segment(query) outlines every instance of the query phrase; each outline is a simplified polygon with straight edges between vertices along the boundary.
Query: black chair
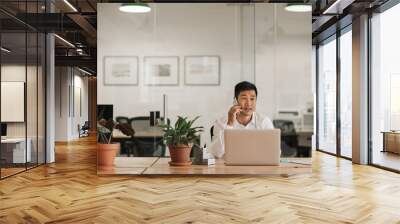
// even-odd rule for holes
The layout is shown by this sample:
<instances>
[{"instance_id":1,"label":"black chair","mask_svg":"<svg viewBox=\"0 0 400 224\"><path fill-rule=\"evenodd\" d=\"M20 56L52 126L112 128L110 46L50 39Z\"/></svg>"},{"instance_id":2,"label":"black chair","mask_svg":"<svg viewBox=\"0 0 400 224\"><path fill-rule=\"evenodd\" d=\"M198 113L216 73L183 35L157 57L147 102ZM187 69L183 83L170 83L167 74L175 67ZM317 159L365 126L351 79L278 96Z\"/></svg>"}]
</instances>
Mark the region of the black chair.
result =
<instances>
[{"instance_id":1,"label":"black chair","mask_svg":"<svg viewBox=\"0 0 400 224\"><path fill-rule=\"evenodd\" d=\"M276 119L278 120L273 120L273 123L275 128L279 128L281 131L281 147L282 153L281 151L281 156L286 157L294 157L298 156L298 135L297 135L293 121L288 120L284 120Z\"/></svg>"},{"instance_id":2,"label":"black chair","mask_svg":"<svg viewBox=\"0 0 400 224\"><path fill-rule=\"evenodd\" d=\"M117 116L116 119L117 122L120 123L129 123L129 118L127 117L121 116Z\"/></svg>"},{"instance_id":3,"label":"black chair","mask_svg":"<svg viewBox=\"0 0 400 224\"><path fill-rule=\"evenodd\" d=\"M163 138L157 137L141 137L139 136L134 138L135 144L135 148L133 151L135 156L138 157L142 157L165 156L165 152L166 148L163 142ZM150 130L158 127L154 127L150 126L150 117L146 116L139 116L141 117L136 117L129 119L129 122L132 128L137 132Z\"/></svg>"},{"instance_id":4,"label":"black chair","mask_svg":"<svg viewBox=\"0 0 400 224\"><path fill-rule=\"evenodd\" d=\"M90 128L89 121L85 121L84 125L80 126L78 123L78 126L79 138L81 137L85 137L89 136L89 132Z\"/></svg>"}]
</instances>

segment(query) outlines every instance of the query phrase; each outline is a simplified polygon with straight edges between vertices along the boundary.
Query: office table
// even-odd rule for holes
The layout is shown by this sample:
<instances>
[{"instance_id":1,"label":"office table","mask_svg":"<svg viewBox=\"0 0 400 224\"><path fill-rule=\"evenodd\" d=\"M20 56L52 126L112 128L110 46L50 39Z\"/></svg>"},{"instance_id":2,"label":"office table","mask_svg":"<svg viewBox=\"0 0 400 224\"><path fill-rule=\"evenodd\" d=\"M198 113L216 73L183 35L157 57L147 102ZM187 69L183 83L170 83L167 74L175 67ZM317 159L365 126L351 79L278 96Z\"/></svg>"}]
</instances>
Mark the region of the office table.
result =
<instances>
[{"instance_id":1,"label":"office table","mask_svg":"<svg viewBox=\"0 0 400 224\"><path fill-rule=\"evenodd\" d=\"M312 169L311 158L282 158L280 166L225 166L223 159L217 159L215 165L193 165L185 167L175 167L169 166L168 162L171 158L159 157L117 157L115 161L115 169L112 171L106 171L98 170L97 175L130 175L139 176L143 175L147 176L158 175L185 176L208 176L241 175L289 175L307 173L311 173Z\"/></svg>"},{"instance_id":2,"label":"office table","mask_svg":"<svg viewBox=\"0 0 400 224\"><path fill-rule=\"evenodd\" d=\"M10 164L17 164L21 163L30 162L31 160L31 148L32 142L30 138L24 139L26 138L7 138L5 139L1 139L1 159L5 160L5 163ZM26 153L25 151L25 139L27 142Z\"/></svg>"},{"instance_id":3,"label":"office table","mask_svg":"<svg viewBox=\"0 0 400 224\"><path fill-rule=\"evenodd\" d=\"M380 133L384 134L383 135L383 148L382 152L390 152L398 154L400 154L400 131L384 131Z\"/></svg>"},{"instance_id":4,"label":"office table","mask_svg":"<svg viewBox=\"0 0 400 224\"><path fill-rule=\"evenodd\" d=\"M122 153L127 153L129 157L131 153L142 156L148 156L155 151L160 147L162 148L160 153L163 155L165 154L165 146L163 143L163 136L164 134L161 128L157 127L150 127L149 129L136 131L133 140L131 137L124 134L118 129L114 129L112 135L112 141L121 143L121 149ZM145 144L147 147L137 148L132 152L128 150L124 150L124 146L125 142L131 140L136 141L137 145ZM152 149L147 148L148 145L152 145Z\"/></svg>"},{"instance_id":5,"label":"office table","mask_svg":"<svg viewBox=\"0 0 400 224\"><path fill-rule=\"evenodd\" d=\"M136 131L135 129L135 133L134 137L137 138L162 138L164 133L163 133L162 129L158 128L150 128L152 129L144 130L140 130ZM112 138L121 139L130 139L131 137L124 134L118 129L114 129L112 134Z\"/></svg>"}]
</instances>

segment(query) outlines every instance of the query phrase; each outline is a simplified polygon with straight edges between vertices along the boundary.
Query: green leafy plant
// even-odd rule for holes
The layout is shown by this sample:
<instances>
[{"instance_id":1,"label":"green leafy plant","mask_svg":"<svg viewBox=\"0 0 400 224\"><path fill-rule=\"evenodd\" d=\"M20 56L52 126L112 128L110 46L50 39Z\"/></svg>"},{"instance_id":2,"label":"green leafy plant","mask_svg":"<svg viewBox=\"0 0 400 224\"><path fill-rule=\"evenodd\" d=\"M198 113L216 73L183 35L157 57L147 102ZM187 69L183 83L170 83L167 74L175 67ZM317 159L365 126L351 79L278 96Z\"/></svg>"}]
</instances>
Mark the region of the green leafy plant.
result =
<instances>
[{"instance_id":1,"label":"green leafy plant","mask_svg":"<svg viewBox=\"0 0 400 224\"><path fill-rule=\"evenodd\" d=\"M159 125L162 128L164 132L164 139L167 145L171 145L175 146L181 144L185 145L189 145L195 143L199 140L199 136L198 134L203 131L203 127L201 126L196 127L192 127L194 123L199 117L197 117L192 120L188 120L188 118L179 116L174 126L171 126L170 122L168 120L167 124Z\"/></svg>"},{"instance_id":2,"label":"green leafy plant","mask_svg":"<svg viewBox=\"0 0 400 224\"><path fill-rule=\"evenodd\" d=\"M132 128L130 124L122 123L117 123L113 120L112 119L108 120L102 119L98 121L97 126L97 134L98 142L102 144L110 144L112 139L112 133L114 129L118 129L124 134L131 137L132 138L134 138L135 131Z\"/></svg>"}]
</instances>

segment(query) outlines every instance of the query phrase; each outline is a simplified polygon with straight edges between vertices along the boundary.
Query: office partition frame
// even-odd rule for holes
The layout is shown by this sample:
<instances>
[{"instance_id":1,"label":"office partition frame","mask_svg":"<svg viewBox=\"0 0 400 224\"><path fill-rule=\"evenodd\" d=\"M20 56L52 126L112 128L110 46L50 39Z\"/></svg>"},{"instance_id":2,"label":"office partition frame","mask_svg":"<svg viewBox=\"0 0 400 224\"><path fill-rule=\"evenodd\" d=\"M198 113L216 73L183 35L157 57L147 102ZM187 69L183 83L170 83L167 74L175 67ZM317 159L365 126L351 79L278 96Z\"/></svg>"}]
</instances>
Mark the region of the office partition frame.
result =
<instances>
[{"instance_id":1,"label":"office partition frame","mask_svg":"<svg viewBox=\"0 0 400 224\"><path fill-rule=\"evenodd\" d=\"M373 14L375 13L377 14L382 13L390 9L400 3L400 0L388 0L388 1L376 8L367 12L368 14L368 58L368 88L368 128L368 165L396 173L400 173L400 170L392 168L377 164L373 162L373 144L372 115L372 104L373 106L372 97L373 90L372 85L372 56L374 52L372 50L372 40L373 42L372 33L373 30L372 25Z\"/></svg>"},{"instance_id":2,"label":"office partition frame","mask_svg":"<svg viewBox=\"0 0 400 224\"><path fill-rule=\"evenodd\" d=\"M346 156L342 155L341 150L341 116L340 118L341 110L340 106L341 100L340 94L341 90L340 86L341 82L340 47L340 37L347 32L351 31L351 23L342 29L338 30L332 35L323 40L317 44L316 49L316 82L316 115L316 150L324 153L346 159L351 161L353 159ZM320 134L319 125L319 109L320 99L319 92L320 88L319 83L319 75L320 77L319 70L319 52L320 44L329 42L332 41L336 41L336 153L329 152L325 150L320 148L319 139Z\"/></svg>"},{"instance_id":3,"label":"office partition frame","mask_svg":"<svg viewBox=\"0 0 400 224\"><path fill-rule=\"evenodd\" d=\"M42 32L13 16L0 7L1 11L17 21L23 24L24 29L21 33L21 30L13 32L1 31L0 34L0 45L2 45L2 37L4 33L19 33L24 35L25 49L25 74L24 113L25 137L24 135L25 143L25 162L23 170L5 176L2 172L3 167L0 167L0 180L8 178L27 171L28 170L38 167L47 163L47 127L47 112L46 114L47 103L46 99L47 95L47 84L46 80L47 74L47 32ZM36 67L34 76L36 83L34 94L36 102L36 122L33 122L34 128L36 132L36 135L31 137L32 141L36 140L36 161L28 165L28 155L27 151L28 145L28 115L27 108L28 94L27 90L28 78L28 34L32 34L36 39L35 44L36 44L34 56L37 56L34 65ZM41 99L42 103L42 114L39 118L39 66L42 66L41 75L41 79L43 91L41 94L43 98ZM43 123L42 130L42 142L39 144L39 121ZM34 0L29 3L36 3L36 13L39 13L39 3L45 2L41 0ZM22 1L25 5L25 22L28 14L27 5L28 1ZM3 59L1 53L0 56L0 82L2 78L1 70ZM41 156L43 160L39 162L39 153L40 155L39 145L41 145ZM40 55L43 61L41 65L39 62ZM1 155L2 147L0 143L0 159ZM43 49L39 53L40 45ZM40 39L42 46L38 43ZM0 124L1 122L1 114L0 116ZM3 109L0 105L0 110ZM40 35L43 38L39 38ZM47 6L46 11L47 13Z\"/></svg>"},{"instance_id":4,"label":"office partition frame","mask_svg":"<svg viewBox=\"0 0 400 224\"><path fill-rule=\"evenodd\" d=\"M367 42L368 47L367 62L367 94L368 120L367 129L368 135L367 139L368 143L367 151L367 164L375 167L393 172L400 173L400 170L395 169L376 164L373 163L373 153L372 130L372 59L372 30L371 21L373 17L373 13L381 13L387 10L400 3L400 0L389 0L382 5L374 9L371 9L365 12L368 16L368 21ZM336 122L337 120L336 141L336 153L327 152L326 150L319 148L319 132L320 132L318 124L319 122L319 109L318 105L320 104L319 88L319 53L318 49L321 42L325 41L331 37L331 35L316 45L316 91L317 92L316 99L316 150L325 153L342 158L349 160L353 159L342 155L341 154L340 141L341 143L340 134L341 130L340 121L340 103L340 86L340 48L339 50L340 42L340 36L344 34L347 26L345 28L336 32L336 36L337 52L337 80L336 85L338 91L336 92L337 106L336 110L337 114ZM352 24L348 25L351 26Z\"/></svg>"}]
</instances>

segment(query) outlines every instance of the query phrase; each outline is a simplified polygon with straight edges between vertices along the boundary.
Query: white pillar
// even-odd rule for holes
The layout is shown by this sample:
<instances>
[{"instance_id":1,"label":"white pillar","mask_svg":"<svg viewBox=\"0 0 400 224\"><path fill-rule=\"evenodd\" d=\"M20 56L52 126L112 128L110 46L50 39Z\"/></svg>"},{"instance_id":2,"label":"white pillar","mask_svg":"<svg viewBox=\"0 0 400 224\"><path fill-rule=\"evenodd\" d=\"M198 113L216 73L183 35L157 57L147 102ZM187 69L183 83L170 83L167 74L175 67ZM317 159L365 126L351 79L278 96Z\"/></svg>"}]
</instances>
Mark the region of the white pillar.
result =
<instances>
[{"instance_id":1,"label":"white pillar","mask_svg":"<svg viewBox=\"0 0 400 224\"><path fill-rule=\"evenodd\" d=\"M361 164L368 164L368 15L363 15L353 20L352 29L352 65L352 92L353 96L352 105L352 159L354 163Z\"/></svg>"}]
</instances>

